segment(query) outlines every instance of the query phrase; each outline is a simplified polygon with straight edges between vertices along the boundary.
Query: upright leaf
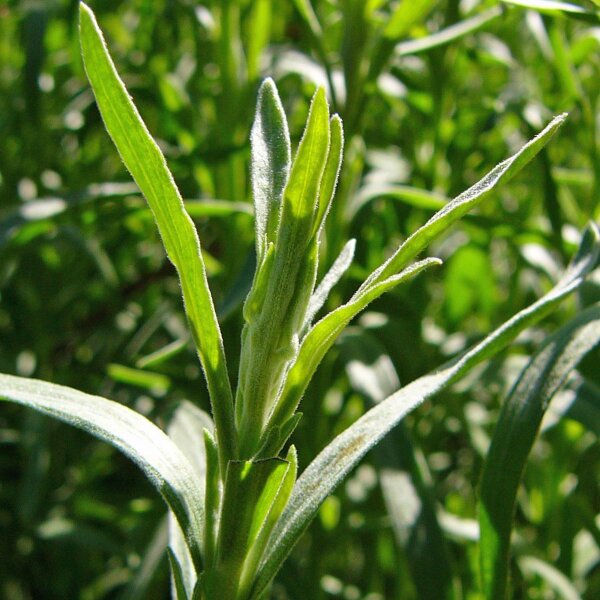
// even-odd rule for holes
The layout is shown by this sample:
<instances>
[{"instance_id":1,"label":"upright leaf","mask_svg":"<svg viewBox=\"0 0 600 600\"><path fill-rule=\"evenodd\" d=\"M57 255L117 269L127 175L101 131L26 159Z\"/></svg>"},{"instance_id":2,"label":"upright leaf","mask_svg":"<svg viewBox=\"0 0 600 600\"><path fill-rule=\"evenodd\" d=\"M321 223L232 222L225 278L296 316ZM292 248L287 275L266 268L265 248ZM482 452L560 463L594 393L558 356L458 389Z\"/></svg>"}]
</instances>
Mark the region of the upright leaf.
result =
<instances>
[{"instance_id":1,"label":"upright leaf","mask_svg":"<svg viewBox=\"0 0 600 600\"><path fill-rule=\"evenodd\" d=\"M221 336L208 284L198 236L193 223L185 210L182 199L160 150L148 131L116 70L92 12L84 3L80 3L80 37L85 69L106 127L123 161L146 198L156 220L167 254L178 271L187 315L205 374L211 398L222 463L226 464L227 460L236 456L236 440L233 416L233 400Z\"/></svg>"},{"instance_id":2,"label":"upright leaf","mask_svg":"<svg viewBox=\"0 0 600 600\"><path fill-rule=\"evenodd\" d=\"M342 121L338 115L334 115L330 121L330 146L319 192L319 201L317 209L317 214L313 226L313 235L322 230L335 194L343 157L344 138Z\"/></svg>"},{"instance_id":3,"label":"upright leaf","mask_svg":"<svg viewBox=\"0 0 600 600\"><path fill-rule=\"evenodd\" d=\"M508 564L511 534L517 490L526 461L534 442L544 414L551 399L560 388L567 377L585 355L600 343L600 303L584 311L564 326L544 343L521 374L503 405L484 466L480 491L480 567L485 598L489 600L503 600L507 597L508 583Z\"/></svg>"},{"instance_id":4,"label":"upright leaf","mask_svg":"<svg viewBox=\"0 0 600 600\"><path fill-rule=\"evenodd\" d=\"M255 285L246 304L244 314L247 324L242 335L243 345L241 355L238 390L236 396L236 422L238 427L240 456L244 458L254 457L262 444L260 439L267 415L278 391L288 362L295 354L297 345L296 337L302 325L316 276L318 250L313 227L318 209L320 188L330 145L330 131L329 110L324 90L320 88L314 93L305 130L296 155L284 193L280 219L275 244L268 246L263 266L257 274Z\"/></svg>"},{"instance_id":5,"label":"upright leaf","mask_svg":"<svg viewBox=\"0 0 600 600\"><path fill-rule=\"evenodd\" d=\"M251 175L255 214L256 241L259 267L269 242L274 242L278 225L283 193L288 178L291 160L291 148L286 117L275 85L272 79L268 78L264 81L259 90L255 118L251 133Z\"/></svg>"}]
</instances>

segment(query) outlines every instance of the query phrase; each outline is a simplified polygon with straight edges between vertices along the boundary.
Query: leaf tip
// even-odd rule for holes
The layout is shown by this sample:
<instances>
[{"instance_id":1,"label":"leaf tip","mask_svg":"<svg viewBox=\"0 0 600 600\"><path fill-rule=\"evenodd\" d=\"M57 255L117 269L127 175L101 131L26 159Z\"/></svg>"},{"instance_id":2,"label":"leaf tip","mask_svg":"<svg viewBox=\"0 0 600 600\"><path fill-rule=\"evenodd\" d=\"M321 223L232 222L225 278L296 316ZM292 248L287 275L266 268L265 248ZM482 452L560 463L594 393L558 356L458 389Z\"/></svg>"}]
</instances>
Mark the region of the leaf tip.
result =
<instances>
[{"instance_id":1,"label":"leaf tip","mask_svg":"<svg viewBox=\"0 0 600 600\"><path fill-rule=\"evenodd\" d=\"M322 86L318 86L313 96L311 104L311 109L317 107L322 110L326 111L328 116L329 110L329 105L327 99L325 88Z\"/></svg>"},{"instance_id":2,"label":"leaf tip","mask_svg":"<svg viewBox=\"0 0 600 600\"><path fill-rule=\"evenodd\" d=\"M266 77L262 82L259 88L258 94L259 102L266 95L273 97L279 97L278 92L276 85L274 81L271 77Z\"/></svg>"},{"instance_id":3,"label":"leaf tip","mask_svg":"<svg viewBox=\"0 0 600 600\"><path fill-rule=\"evenodd\" d=\"M94 21L94 15L92 10L91 9L85 2L81 1L79 4L79 10L80 22L84 19L82 18L87 18L93 21Z\"/></svg>"}]
</instances>

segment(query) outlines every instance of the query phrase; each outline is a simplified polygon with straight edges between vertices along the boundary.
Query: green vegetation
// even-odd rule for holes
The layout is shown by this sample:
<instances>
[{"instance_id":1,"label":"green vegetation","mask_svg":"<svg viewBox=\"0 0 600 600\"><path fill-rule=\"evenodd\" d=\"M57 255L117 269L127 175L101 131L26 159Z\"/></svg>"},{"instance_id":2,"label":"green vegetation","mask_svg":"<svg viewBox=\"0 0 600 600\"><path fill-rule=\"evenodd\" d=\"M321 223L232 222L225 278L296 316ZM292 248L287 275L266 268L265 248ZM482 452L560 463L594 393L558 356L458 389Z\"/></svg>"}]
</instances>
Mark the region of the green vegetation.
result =
<instances>
[{"instance_id":1,"label":"green vegetation","mask_svg":"<svg viewBox=\"0 0 600 600\"><path fill-rule=\"evenodd\" d=\"M600 164L597 119L600 92L599 13L593 2L409 2L232 0L213 4L128 2L97 12L107 43L90 7L16 4L0 9L3 158L0 171L9 202L0 213L0 396L0 524L8 553L0 566L0 594L7 598L152 598L250 600L273 598L595 598L600 592L600 538L598 478L600 300L598 290Z\"/></svg>"}]
</instances>

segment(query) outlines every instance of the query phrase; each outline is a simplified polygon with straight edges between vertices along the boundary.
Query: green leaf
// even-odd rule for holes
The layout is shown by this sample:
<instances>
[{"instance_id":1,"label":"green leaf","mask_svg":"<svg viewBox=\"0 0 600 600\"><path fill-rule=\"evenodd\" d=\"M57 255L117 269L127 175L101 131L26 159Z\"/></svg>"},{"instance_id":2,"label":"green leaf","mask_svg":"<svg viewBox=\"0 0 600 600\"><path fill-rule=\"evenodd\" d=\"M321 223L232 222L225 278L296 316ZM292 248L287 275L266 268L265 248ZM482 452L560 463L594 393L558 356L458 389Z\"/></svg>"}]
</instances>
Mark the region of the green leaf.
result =
<instances>
[{"instance_id":1,"label":"green leaf","mask_svg":"<svg viewBox=\"0 0 600 600\"><path fill-rule=\"evenodd\" d=\"M410 29L424 20L434 7L436 0L422 0L419 2L412 2L404 1L399 4L386 24L383 35L386 39L397 40L406 35Z\"/></svg>"},{"instance_id":2,"label":"green leaf","mask_svg":"<svg viewBox=\"0 0 600 600\"><path fill-rule=\"evenodd\" d=\"M349 207L349 212L352 217L361 210L364 206L373 201L380 198L392 199L413 207L437 211L444 207L449 201L449 199L436 193L410 186L400 185L392 185L384 183L373 183L365 186L359 190L352 200Z\"/></svg>"},{"instance_id":3,"label":"green leaf","mask_svg":"<svg viewBox=\"0 0 600 600\"><path fill-rule=\"evenodd\" d=\"M182 351L183 351L189 342L187 337L182 339L178 339L155 351L138 359L135 364L138 369L147 369L145 368L156 366L168 360Z\"/></svg>"},{"instance_id":4,"label":"green leaf","mask_svg":"<svg viewBox=\"0 0 600 600\"><path fill-rule=\"evenodd\" d=\"M502 0L502 2L511 5L529 9L553 16L565 16L596 23L600 21L600 11L596 11L588 10L579 5L568 2L557 1L553 0Z\"/></svg>"},{"instance_id":5,"label":"green leaf","mask_svg":"<svg viewBox=\"0 0 600 600\"><path fill-rule=\"evenodd\" d=\"M169 547L167 550L169 562L171 568L172 580L172 586L174 589L174 594L175 600L188 600L190 597L186 589L185 580L181 566L174 552Z\"/></svg>"},{"instance_id":6,"label":"green leaf","mask_svg":"<svg viewBox=\"0 0 600 600\"><path fill-rule=\"evenodd\" d=\"M273 12L272 0L255 0L252 4L251 12L249 20L250 22L249 34L246 36L247 40L247 50L246 54L247 72L248 81L253 81L258 78L261 65L261 58L269 43L271 32L271 24Z\"/></svg>"},{"instance_id":7,"label":"green leaf","mask_svg":"<svg viewBox=\"0 0 600 600\"><path fill-rule=\"evenodd\" d=\"M406 281L431 266L441 264L440 259L430 258L419 262L406 269L401 273L376 284L361 293L356 293L350 301L328 314L311 328L303 339L297 356L286 376L285 383L274 410L270 417L267 429L290 418L296 409L312 377L325 354L331 347L339 335L351 320L371 302L400 283Z\"/></svg>"},{"instance_id":8,"label":"green leaf","mask_svg":"<svg viewBox=\"0 0 600 600\"><path fill-rule=\"evenodd\" d=\"M356 240L352 239L347 242L329 270L323 278L311 296L308 308L306 313L304 326L309 327L316 315L325 303L332 289L338 282L351 264L354 256Z\"/></svg>"},{"instance_id":9,"label":"green leaf","mask_svg":"<svg viewBox=\"0 0 600 600\"><path fill-rule=\"evenodd\" d=\"M409 55L427 51L445 45L481 29L489 23L499 17L503 12L501 7L494 7L473 17L461 21L433 34L420 38L400 43L396 45L395 50L396 55L401 56Z\"/></svg>"},{"instance_id":10,"label":"green leaf","mask_svg":"<svg viewBox=\"0 0 600 600\"><path fill-rule=\"evenodd\" d=\"M233 201L214 199L208 199L204 198L199 200L189 199L184 199L184 206L188 214L193 218L218 217L230 217L237 214L246 214L250 216L254 214L253 206L246 202Z\"/></svg>"},{"instance_id":11,"label":"green leaf","mask_svg":"<svg viewBox=\"0 0 600 600\"><path fill-rule=\"evenodd\" d=\"M312 235L315 235L323 229L330 208L333 201L341 167L343 158L344 138L342 121L338 115L334 115L330 121L330 146L319 192L319 202L317 210L317 214L314 222Z\"/></svg>"},{"instance_id":12,"label":"green leaf","mask_svg":"<svg viewBox=\"0 0 600 600\"><path fill-rule=\"evenodd\" d=\"M264 81L259 90L255 118L251 133L251 178L255 211L256 245L259 266L261 265L264 254L270 242L274 242L278 225L284 189L288 179L291 160L291 148L286 117L275 85L272 79L268 78Z\"/></svg>"},{"instance_id":13,"label":"green leaf","mask_svg":"<svg viewBox=\"0 0 600 600\"><path fill-rule=\"evenodd\" d=\"M77 427L114 446L134 461L144 472L163 497L177 518L179 524L183 530L195 564L200 566L200 549L203 511L198 478L189 462L173 442L162 431L141 415L122 405L104 398L87 394L70 388L37 380L0 374L0 398L23 405Z\"/></svg>"},{"instance_id":14,"label":"green leaf","mask_svg":"<svg viewBox=\"0 0 600 600\"><path fill-rule=\"evenodd\" d=\"M321 183L327 160L330 147L330 132L329 109L323 88L318 88L312 100L305 130L292 166L288 184L285 190L281 224L279 237L289 235L286 230L293 232L299 229L299 224L309 218L311 225L317 209L317 205Z\"/></svg>"},{"instance_id":15,"label":"green leaf","mask_svg":"<svg viewBox=\"0 0 600 600\"><path fill-rule=\"evenodd\" d=\"M483 471L480 492L480 512L479 517L481 534L480 551L480 564L485 598L503 600L507 595L510 540L517 490L526 461L537 435L542 418L551 399L560 388L567 377L587 353L600 343L600 303L585 310L545 341L521 374L503 405L494 433Z\"/></svg>"},{"instance_id":16,"label":"green leaf","mask_svg":"<svg viewBox=\"0 0 600 600\"><path fill-rule=\"evenodd\" d=\"M312 234L318 207L320 186L330 146L329 110L324 90L320 88L315 93L311 104L306 127L291 169L289 180L285 189L280 221L272 258L268 247L263 267L257 272L255 285L249 296L244 313L248 322L242 334L242 347L236 405L236 421L239 433L239 456L246 458L254 457L262 444L260 437L264 431L266 417L271 409L289 361L295 354L297 346L296 338L301 328L316 278L318 251L316 236Z\"/></svg>"},{"instance_id":17,"label":"green leaf","mask_svg":"<svg viewBox=\"0 0 600 600\"><path fill-rule=\"evenodd\" d=\"M171 383L169 376L140 369L136 369L118 364L109 364L107 367L107 373L109 377L115 381L150 390L158 395L164 395L170 387Z\"/></svg>"},{"instance_id":18,"label":"green leaf","mask_svg":"<svg viewBox=\"0 0 600 600\"><path fill-rule=\"evenodd\" d=\"M303 20L304 20L315 39L319 40L323 38L322 32L322 28L315 13L310 0L293 0L295 6Z\"/></svg>"},{"instance_id":19,"label":"green leaf","mask_svg":"<svg viewBox=\"0 0 600 600\"><path fill-rule=\"evenodd\" d=\"M566 113L554 118L544 130L531 140L518 152L498 165L483 178L474 185L447 204L406 240L391 257L370 275L360 288L361 290L398 272L405 267L434 239L449 228L452 224L481 202L501 184L509 181L541 150L566 119Z\"/></svg>"},{"instance_id":20,"label":"green leaf","mask_svg":"<svg viewBox=\"0 0 600 600\"><path fill-rule=\"evenodd\" d=\"M298 479L289 502L273 533L273 537L258 573L252 599L256 599L273 578L297 541L314 517L320 505L368 451L406 415L424 401L459 379L475 366L500 351L523 330L551 312L568 295L580 286L586 273L590 271L597 259L600 247L600 231L592 224L584 236L578 254L556 286L539 300L514 316L469 350L431 373L417 379L390 396L370 410L330 443L312 462Z\"/></svg>"},{"instance_id":21,"label":"green leaf","mask_svg":"<svg viewBox=\"0 0 600 600\"><path fill-rule=\"evenodd\" d=\"M92 11L84 3L80 3L80 37L85 69L106 127L123 161L146 198L154 215L168 256L176 268L179 275L187 315L205 374L211 398L222 463L236 456L236 440L233 416L233 399L228 376L222 340L208 284L198 236L163 156L144 124L113 64Z\"/></svg>"}]
</instances>

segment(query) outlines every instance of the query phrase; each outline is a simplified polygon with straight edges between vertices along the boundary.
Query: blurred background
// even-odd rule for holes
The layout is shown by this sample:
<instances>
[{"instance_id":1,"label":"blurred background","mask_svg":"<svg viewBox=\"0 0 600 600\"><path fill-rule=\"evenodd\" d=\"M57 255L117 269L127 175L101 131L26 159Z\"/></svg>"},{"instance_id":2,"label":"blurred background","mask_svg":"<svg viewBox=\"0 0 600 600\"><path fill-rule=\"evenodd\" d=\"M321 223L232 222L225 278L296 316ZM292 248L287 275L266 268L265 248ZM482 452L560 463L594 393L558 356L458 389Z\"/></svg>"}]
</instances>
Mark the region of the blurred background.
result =
<instances>
[{"instance_id":1,"label":"blurred background","mask_svg":"<svg viewBox=\"0 0 600 600\"><path fill-rule=\"evenodd\" d=\"M567 123L535 162L430 250L446 264L381 298L346 332L321 366L302 404L304 416L294 438L302 469L328 441L391 391L442 363L550 288L572 255L587 221L600 218L600 21L595 3L582 0L558 7L538 1L537 10L488 0L293 0L90 0L117 66L146 123L162 149L197 226L222 327L232 379L237 373L242 304L254 271L254 231L248 180L249 136L258 84L269 75L278 85L295 144L300 139L311 95L322 84L345 125L346 149L342 174L322 249L322 266L328 268L348 237L357 238L356 262L330 299L330 308L348 298L367 274L428 217L539 131L556 113L570 112ZM208 409L207 392L185 323L176 275L164 254L151 215L106 134L81 65L77 26L78 2L71 0L0 0L0 371L53 381L118 400L162 424L176 400L191 399ZM326 502L277 580L272 598L371 600L441 598L432 581L453 598L478 599L475 517L477 481L500 403L537 343L598 293L598 278L500 357L408 417ZM73 429L17 407L0 406L0 599L12 600L169 598L163 505L141 473L117 452ZM587 399L546 421L528 465L518 503L513 571L515 598L600 598L600 372L597 353L583 363L575 385L585 381ZM431 507L431 523L413 528L415 502Z\"/></svg>"}]
</instances>

